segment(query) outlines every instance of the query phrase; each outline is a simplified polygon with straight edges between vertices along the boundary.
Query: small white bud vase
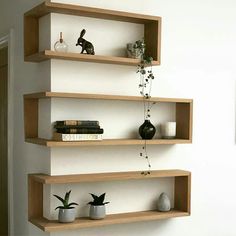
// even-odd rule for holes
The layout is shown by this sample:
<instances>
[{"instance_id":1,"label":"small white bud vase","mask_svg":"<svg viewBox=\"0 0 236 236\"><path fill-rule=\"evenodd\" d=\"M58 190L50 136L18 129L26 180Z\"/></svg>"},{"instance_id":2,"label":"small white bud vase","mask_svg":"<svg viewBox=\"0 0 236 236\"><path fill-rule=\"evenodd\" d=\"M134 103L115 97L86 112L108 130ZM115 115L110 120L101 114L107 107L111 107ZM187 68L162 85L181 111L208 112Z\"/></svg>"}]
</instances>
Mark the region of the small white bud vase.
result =
<instances>
[{"instance_id":1,"label":"small white bud vase","mask_svg":"<svg viewBox=\"0 0 236 236\"><path fill-rule=\"evenodd\" d=\"M157 204L157 210L163 212L165 212L170 211L171 207L170 200L166 193L162 192L164 193L161 193L158 199Z\"/></svg>"},{"instance_id":2,"label":"small white bud vase","mask_svg":"<svg viewBox=\"0 0 236 236\"><path fill-rule=\"evenodd\" d=\"M62 34L62 32L60 32L60 37L59 41L57 41L54 45L54 47L55 51L60 52L67 52L68 50L68 46L63 39Z\"/></svg>"},{"instance_id":3,"label":"small white bud vase","mask_svg":"<svg viewBox=\"0 0 236 236\"><path fill-rule=\"evenodd\" d=\"M161 132L162 138L167 139L172 139L176 137L176 122L166 122L162 124L161 125Z\"/></svg>"}]
</instances>

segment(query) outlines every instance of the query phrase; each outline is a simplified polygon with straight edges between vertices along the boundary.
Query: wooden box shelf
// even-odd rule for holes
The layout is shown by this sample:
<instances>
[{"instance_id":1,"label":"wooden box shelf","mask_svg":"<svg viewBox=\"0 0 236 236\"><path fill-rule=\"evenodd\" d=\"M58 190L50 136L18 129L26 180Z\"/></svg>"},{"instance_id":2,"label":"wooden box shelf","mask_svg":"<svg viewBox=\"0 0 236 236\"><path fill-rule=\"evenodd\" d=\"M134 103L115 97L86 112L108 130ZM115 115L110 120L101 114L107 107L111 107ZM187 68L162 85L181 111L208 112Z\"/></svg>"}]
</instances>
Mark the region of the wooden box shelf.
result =
<instances>
[{"instance_id":1,"label":"wooden box shelf","mask_svg":"<svg viewBox=\"0 0 236 236\"><path fill-rule=\"evenodd\" d=\"M125 65L138 65L139 60L130 58L110 56L94 55L88 55L76 53L60 53L48 50L39 53L39 18L50 13L56 13L80 16L119 21L141 24L144 24L144 37L146 44L146 54L154 58L153 65L160 65L160 48L161 26L161 17L138 14L103 9L67 4L55 3L47 1L32 9L24 14L24 53L25 61L38 62L50 59L57 59L81 61Z\"/></svg>"},{"instance_id":2,"label":"wooden box shelf","mask_svg":"<svg viewBox=\"0 0 236 236\"><path fill-rule=\"evenodd\" d=\"M189 171L179 170L159 170L151 171L151 174L144 176L139 171L125 172L118 172L91 174L70 175L64 176L52 176L41 174L30 174L28 177L28 191L29 203L28 207L29 221L44 231L49 232L64 230L86 228L109 225L146 221L157 220L190 215L191 178L191 174ZM158 178L169 178L171 177L175 177L174 186L174 208L168 212L159 212L154 210L146 211L115 214L108 215L104 220L94 221L96 220L91 220L87 217L83 217L76 219L76 221L72 223L63 224L53 220L48 220L43 217L43 184L62 184L73 183L96 182L100 182L126 180L138 180ZM35 204L36 200L38 204Z\"/></svg>"},{"instance_id":3,"label":"wooden box shelf","mask_svg":"<svg viewBox=\"0 0 236 236\"><path fill-rule=\"evenodd\" d=\"M113 95L93 94L71 93L47 92L39 92L41 93L36 93L24 95L24 111L25 133L25 141L30 143L52 147L61 147L82 146L121 145L143 145L145 140L137 139L107 139L100 141L88 141L66 142L49 140L38 137L38 113L39 99L52 98L64 98L83 99L106 100L114 101L141 102L144 100L141 96L129 96ZM162 98L155 97L151 98L151 102L162 103L176 103L176 123L177 121L176 139L154 139L146 141L148 145L169 144L175 144L192 143L192 111L193 103L192 99L168 98Z\"/></svg>"}]
</instances>

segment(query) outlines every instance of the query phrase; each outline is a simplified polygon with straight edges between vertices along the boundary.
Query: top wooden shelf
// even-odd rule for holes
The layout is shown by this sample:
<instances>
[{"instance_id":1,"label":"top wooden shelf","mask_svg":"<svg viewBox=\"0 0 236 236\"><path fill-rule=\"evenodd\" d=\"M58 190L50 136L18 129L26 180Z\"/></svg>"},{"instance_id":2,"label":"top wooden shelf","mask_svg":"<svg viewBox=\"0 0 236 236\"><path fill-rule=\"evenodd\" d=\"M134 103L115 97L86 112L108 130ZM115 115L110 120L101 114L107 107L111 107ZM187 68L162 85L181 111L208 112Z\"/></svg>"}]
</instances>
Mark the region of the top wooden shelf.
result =
<instances>
[{"instance_id":1,"label":"top wooden shelf","mask_svg":"<svg viewBox=\"0 0 236 236\"><path fill-rule=\"evenodd\" d=\"M119 21L135 23L143 24L157 21L161 19L161 17L148 15L138 14L112 10L97 8L81 6L69 4L55 3L46 1L25 13L25 16L36 17L34 18L39 18L50 13L55 13L73 15L88 17L103 19Z\"/></svg>"},{"instance_id":2,"label":"top wooden shelf","mask_svg":"<svg viewBox=\"0 0 236 236\"><path fill-rule=\"evenodd\" d=\"M91 62L111 64L126 65L134 66L138 64L140 60L124 57L98 55L90 55L70 52L68 53L61 53L52 51L49 49L43 51L39 51L39 18L50 13L55 13L72 15L102 19L126 22L142 24L144 25L144 38L146 45L145 51L147 55L151 56L153 59L153 66L160 65L160 52L161 30L161 17L155 16L131 13L104 9L80 6L76 5L57 3L46 1L30 10L24 14L24 53L25 61L34 62L39 62L50 59L60 59L67 60Z\"/></svg>"}]
</instances>

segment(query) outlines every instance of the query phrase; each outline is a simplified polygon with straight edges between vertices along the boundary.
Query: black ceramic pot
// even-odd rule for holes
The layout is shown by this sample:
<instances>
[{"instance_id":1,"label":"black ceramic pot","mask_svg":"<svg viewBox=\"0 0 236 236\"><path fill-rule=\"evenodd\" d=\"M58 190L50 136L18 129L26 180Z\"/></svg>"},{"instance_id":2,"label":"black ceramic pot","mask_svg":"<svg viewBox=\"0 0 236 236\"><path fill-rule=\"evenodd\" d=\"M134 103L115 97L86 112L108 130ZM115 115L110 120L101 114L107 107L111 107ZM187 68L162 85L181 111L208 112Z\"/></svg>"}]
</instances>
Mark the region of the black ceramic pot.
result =
<instances>
[{"instance_id":1,"label":"black ceramic pot","mask_svg":"<svg viewBox=\"0 0 236 236\"><path fill-rule=\"evenodd\" d=\"M143 140L144 139L152 139L155 134L156 130L155 128L150 121L151 120L145 120L143 124L139 127L139 133Z\"/></svg>"}]
</instances>

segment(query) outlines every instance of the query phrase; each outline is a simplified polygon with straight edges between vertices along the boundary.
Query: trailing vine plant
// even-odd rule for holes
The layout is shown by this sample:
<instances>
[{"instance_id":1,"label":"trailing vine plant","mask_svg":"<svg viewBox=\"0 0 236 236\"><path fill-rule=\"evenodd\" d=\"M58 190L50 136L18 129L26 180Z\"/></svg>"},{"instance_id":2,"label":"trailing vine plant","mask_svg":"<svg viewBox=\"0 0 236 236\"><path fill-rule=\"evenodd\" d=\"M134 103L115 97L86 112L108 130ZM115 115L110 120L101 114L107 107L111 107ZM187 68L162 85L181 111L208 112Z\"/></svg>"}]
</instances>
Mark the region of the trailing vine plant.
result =
<instances>
[{"instance_id":1,"label":"trailing vine plant","mask_svg":"<svg viewBox=\"0 0 236 236\"><path fill-rule=\"evenodd\" d=\"M139 48L141 53L141 61L139 65L137 67L137 72L139 75L140 79L139 84L140 94L143 98L143 100L144 120L150 119L151 117L151 110L152 106L156 103L150 101L151 95L152 86L152 82L155 78L152 70L152 64L153 58L150 56L145 55L145 44L144 40L139 40L135 42L136 49L137 48ZM146 175L150 174L151 167L151 163L149 157L147 149L147 143L145 138L144 143L144 144L140 153L140 157L144 158L147 162L148 167L147 171L142 171L141 173L142 175Z\"/></svg>"}]
</instances>

